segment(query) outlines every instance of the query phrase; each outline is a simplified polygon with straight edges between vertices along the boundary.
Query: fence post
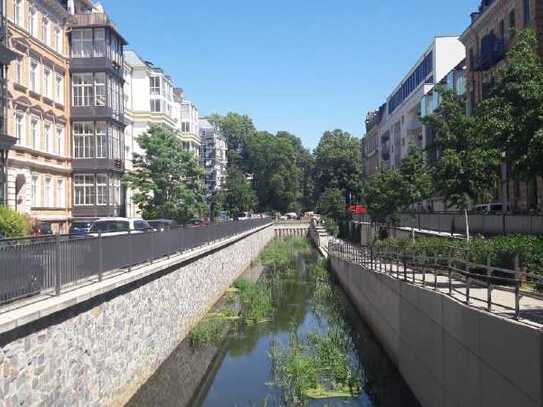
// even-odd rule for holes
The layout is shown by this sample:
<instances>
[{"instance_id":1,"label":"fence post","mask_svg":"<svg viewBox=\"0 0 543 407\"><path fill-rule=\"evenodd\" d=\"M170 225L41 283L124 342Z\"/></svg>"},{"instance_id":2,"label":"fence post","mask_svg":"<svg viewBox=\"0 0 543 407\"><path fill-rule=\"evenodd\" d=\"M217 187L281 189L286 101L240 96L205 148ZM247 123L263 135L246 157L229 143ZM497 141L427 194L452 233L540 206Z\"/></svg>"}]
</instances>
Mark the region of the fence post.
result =
<instances>
[{"instance_id":1,"label":"fence post","mask_svg":"<svg viewBox=\"0 0 543 407\"><path fill-rule=\"evenodd\" d=\"M99 266L98 277L99 281L102 281L103 277L104 266L103 265L103 242L102 233L100 230L98 233L98 241L99 261Z\"/></svg>"},{"instance_id":2,"label":"fence post","mask_svg":"<svg viewBox=\"0 0 543 407\"><path fill-rule=\"evenodd\" d=\"M61 291L61 264L60 241L60 235L58 232L55 237L55 293L57 296L60 295Z\"/></svg>"},{"instance_id":3,"label":"fence post","mask_svg":"<svg viewBox=\"0 0 543 407\"><path fill-rule=\"evenodd\" d=\"M490 256L489 254L487 257L487 311L491 313L492 307L492 272Z\"/></svg>"},{"instance_id":4,"label":"fence post","mask_svg":"<svg viewBox=\"0 0 543 407\"><path fill-rule=\"evenodd\" d=\"M519 255L518 252L515 256L514 260L515 276L515 319L519 321L520 315L520 287L521 281L518 274L520 270L520 262Z\"/></svg>"},{"instance_id":5,"label":"fence post","mask_svg":"<svg viewBox=\"0 0 543 407\"><path fill-rule=\"evenodd\" d=\"M128 242L128 252L129 258L128 271L130 272L132 268L132 234L129 226L128 233L128 238L127 236Z\"/></svg>"},{"instance_id":6,"label":"fence post","mask_svg":"<svg viewBox=\"0 0 543 407\"><path fill-rule=\"evenodd\" d=\"M151 237L150 236L151 243L150 241L151 249L151 253L149 261L152 264L154 260L155 256L155 252L154 248L155 244L154 240L155 232L156 231L152 230L145 233L150 233Z\"/></svg>"},{"instance_id":7,"label":"fence post","mask_svg":"<svg viewBox=\"0 0 543 407\"><path fill-rule=\"evenodd\" d=\"M470 267L469 263L466 263L466 304L469 305L470 299L470 292L471 278L470 273L471 275Z\"/></svg>"}]
</instances>

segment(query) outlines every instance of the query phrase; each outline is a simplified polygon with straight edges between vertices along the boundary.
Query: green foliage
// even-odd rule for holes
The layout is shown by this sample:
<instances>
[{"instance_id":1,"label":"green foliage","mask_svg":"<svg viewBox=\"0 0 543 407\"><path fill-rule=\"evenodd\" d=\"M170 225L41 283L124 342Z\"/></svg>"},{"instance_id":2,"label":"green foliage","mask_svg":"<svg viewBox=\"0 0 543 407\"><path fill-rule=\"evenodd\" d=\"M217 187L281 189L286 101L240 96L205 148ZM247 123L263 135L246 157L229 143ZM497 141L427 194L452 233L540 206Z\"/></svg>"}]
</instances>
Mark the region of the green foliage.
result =
<instances>
[{"instance_id":1,"label":"green foliage","mask_svg":"<svg viewBox=\"0 0 543 407\"><path fill-rule=\"evenodd\" d=\"M223 191L219 192L214 198L214 207L226 210L231 217L236 217L245 212L249 212L254 211L256 204L256 198L255 193L245 176L240 170L235 167L230 167L227 172L227 176Z\"/></svg>"},{"instance_id":2,"label":"green foliage","mask_svg":"<svg viewBox=\"0 0 543 407\"><path fill-rule=\"evenodd\" d=\"M541 159L543 151L543 64L537 52L538 41L535 32L531 29L527 29L518 33L514 43L507 55L507 63L498 71L498 78L490 92L490 96L481 103L476 112L480 120L481 131L485 134L495 148L503 152L506 160L510 165L514 173L519 176L526 175L530 176L543 175L543 163Z\"/></svg>"},{"instance_id":3,"label":"green foliage","mask_svg":"<svg viewBox=\"0 0 543 407\"><path fill-rule=\"evenodd\" d=\"M465 209L469 207L473 202L483 202L491 199L497 188L498 174L498 167L500 160L500 152L489 143L484 131L481 130L480 120L478 116L466 116L465 97L439 86L436 91L440 94L441 102L440 107L432 114L423 119L424 124L431 127L434 135L434 141L428 148L429 155L434 158L429 161L430 171L434 188L437 193L442 196L449 205Z\"/></svg>"},{"instance_id":4,"label":"green foliage","mask_svg":"<svg viewBox=\"0 0 543 407\"><path fill-rule=\"evenodd\" d=\"M13 238L22 237L30 235L31 231L31 223L28 217L17 212L4 206L0 206L0 234L5 238Z\"/></svg>"},{"instance_id":5,"label":"green foliage","mask_svg":"<svg viewBox=\"0 0 543 407\"><path fill-rule=\"evenodd\" d=\"M489 261L494 266L510 269L514 268L515 256L519 256L519 264L529 272L538 273L543 273L543 238L534 236L516 235L507 235L488 239L472 239L468 242L464 240L437 238L418 238L414 240L394 239L388 239L376 242L376 247L381 249L390 248L412 251L430 256L441 256L445 257L453 253L459 253L465 258L475 263L484 265Z\"/></svg>"},{"instance_id":6,"label":"green foliage","mask_svg":"<svg viewBox=\"0 0 543 407\"><path fill-rule=\"evenodd\" d=\"M324 191L320 196L317 205L317 210L319 214L336 222L344 220L347 218L346 208L346 204L344 192L337 188L331 188Z\"/></svg>"},{"instance_id":7,"label":"green foliage","mask_svg":"<svg viewBox=\"0 0 543 407\"><path fill-rule=\"evenodd\" d=\"M240 315L244 323L249 324L261 323L269 319L273 314L274 309L272 299L272 292L266 281L261 281L254 283L247 280L239 280L233 286L239 290L239 296L241 307L241 311Z\"/></svg>"},{"instance_id":8,"label":"green foliage","mask_svg":"<svg viewBox=\"0 0 543 407\"><path fill-rule=\"evenodd\" d=\"M142 211L145 218L151 219L162 218L172 219L184 224L194 217L199 217L206 209L204 198L203 171L194 155L184 149L178 135L166 126L153 126L138 138L138 142L144 154L135 154L134 161L134 171L125 176L124 181L134 192L134 201Z\"/></svg>"},{"instance_id":9,"label":"green foliage","mask_svg":"<svg viewBox=\"0 0 543 407\"><path fill-rule=\"evenodd\" d=\"M283 272L287 271L295 266L295 255L303 253L308 253L310 246L308 240L300 237L291 237L287 239L276 239L266 246L260 256L260 260L263 265L269 267L275 272Z\"/></svg>"},{"instance_id":10,"label":"green foliage","mask_svg":"<svg viewBox=\"0 0 543 407\"><path fill-rule=\"evenodd\" d=\"M219 345L223 340L230 325L227 320L220 318L213 318L209 319L206 319L200 322L191 332L189 336L189 340L192 347L200 347L206 345Z\"/></svg>"},{"instance_id":11,"label":"green foliage","mask_svg":"<svg viewBox=\"0 0 543 407\"><path fill-rule=\"evenodd\" d=\"M315 158L315 194L318 197L328 189L338 189L344 193L346 199L350 194L353 199L360 197L362 192L362 180L363 168L361 154L361 141L348 133L338 129L332 131L328 131L323 134L317 147L314 152Z\"/></svg>"}]
</instances>

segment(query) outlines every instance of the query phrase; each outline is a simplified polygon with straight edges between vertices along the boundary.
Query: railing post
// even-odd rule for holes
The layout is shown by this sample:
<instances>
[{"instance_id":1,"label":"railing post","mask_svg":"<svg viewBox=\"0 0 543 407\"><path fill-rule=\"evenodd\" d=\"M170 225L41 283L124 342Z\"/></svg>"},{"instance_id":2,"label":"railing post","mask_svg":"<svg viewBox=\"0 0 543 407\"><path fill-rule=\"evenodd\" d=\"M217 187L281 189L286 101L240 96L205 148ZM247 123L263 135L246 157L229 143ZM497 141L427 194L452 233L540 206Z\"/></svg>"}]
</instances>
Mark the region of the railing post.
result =
<instances>
[{"instance_id":1,"label":"railing post","mask_svg":"<svg viewBox=\"0 0 543 407\"><path fill-rule=\"evenodd\" d=\"M127 238L128 240L128 257L129 255L128 262L128 271L130 272L132 268L132 257L133 259L132 252L132 234L129 226Z\"/></svg>"},{"instance_id":2,"label":"railing post","mask_svg":"<svg viewBox=\"0 0 543 407\"><path fill-rule=\"evenodd\" d=\"M520 291L521 279L520 279L518 274L520 270L520 261L518 252L515 256L514 260L515 276L515 319L519 321L520 315Z\"/></svg>"},{"instance_id":3,"label":"railing post","mask_svg":"<svg viewBox=\"0 0 543 407\"><path fill-rule=\"evenodd\" d=\"M370 247L370 270L373 271L374 271L374 256L373 247Z\"/></svg>"},{"instance_id":4,"label":"railing post","mask_svg":"<svg viewBox=\"0 0 543 407\"><path fill-rule=\"evenodd\" d=\"M99 260L99 266L98 277L99 281L102 281L103 277L104 268L103 261L103 240L102 233L100 230L98 233L98 248L99 256L98 254Z\"/></svg>"},{"instance_id":5,"label":"railing post","mask_svg":"<svg viewBox=\"0 0 543 407\"><path fill-rule=\"evenodd\" d=\"M492 272L490 256L489 254L487 257L487 310L490 313L492 309Z\"/></svg>"},{"instance_id":6,"label":"railing post","mask_svg":"<svg viewBox=\"0 0 543 407\"><path fill-rule=\"evenodd\" d=\"M448 292L451 297L452 295L452 268L451 270L452 264L452 250L449 250L449 255L447 261L447 265L448 285Z\"/></svg>"},{"instance_id":7,"label":"railing post","mask_svg":"<svg viewBox=\"0 0 543 407\"><path fill-rule=\"evenodd\" d=\"M466 263L466 304L469 305L470 299L470 292L471 278L470 273L471 275L471 269L469 263Z\"/></svg>"},{"instance_id":8,"label":"railing post","mask_svg":"<svg viewBox=\"0 0 543 407\"><path fill-rule=\"evenodd\" d=\"M149 262L152 264L154 260L155 256L155 247L154 249L155 243L154 241L155 231L153 230L146 233L150 233L150 238L151 242L150 243L151 249L150 253L151 251ZM160 233L159 231L158 233Z\"/></svg>"},{"instance_id":9,"label":"railing post","mask_svg":"<svg viewBox=\"0 0 543 407\"><path fill-rule=\"evenodd\" d=\"M55 293L57 296L60 295L61 291L61 262L60 239L60 235L58 232L55 237Z\"/></svg>"},{"instance_id":10,"label":"railing post","mask_svg":"<svg viewBox=\"0 0 543 407\"><path fill-rule=\"evenodd\" d=\"M404 256L403 268L404 280L405 281L407 281L407 257ZM398 280L399 278L399 273L398 275Z\"/></svg>"}]
</instances>

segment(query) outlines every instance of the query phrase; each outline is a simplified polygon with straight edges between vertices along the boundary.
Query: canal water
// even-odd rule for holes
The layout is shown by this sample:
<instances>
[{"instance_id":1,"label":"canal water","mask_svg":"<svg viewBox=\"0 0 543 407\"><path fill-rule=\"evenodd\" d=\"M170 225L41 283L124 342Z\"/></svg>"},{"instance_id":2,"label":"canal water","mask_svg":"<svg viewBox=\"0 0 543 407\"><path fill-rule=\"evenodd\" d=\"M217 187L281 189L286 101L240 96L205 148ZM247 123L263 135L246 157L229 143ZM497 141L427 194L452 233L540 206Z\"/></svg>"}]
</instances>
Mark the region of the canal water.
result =
<instances>
[{"instance_id":1,"label":"canal water","mask_svg":"<svg viewBox=\"0 0 543 407\"><path fill-rule=\"evenodd\" d=\"M311 333L325 335L339 320L350 338L352 348L349 357L354 366L362 386L358 395L350 398L307 400L304 405L315 406L344 406L419 407L418 402L374 336L358 314L340 287L330 278L333 301L322 301L308 272L317 260L317 254L297 256L296 271L281 279L280 288L273 288L274 315L269 322L249 325L235 324L220 345L207 345L194 348L186 339L129 402L128 406L203 406L207 407L250 406L281 406L286 405L283 389L277 386L274 374L272 357L274 346L280 345L286 347L294 333L302 337Z\"/></svg>"}]
</instances>

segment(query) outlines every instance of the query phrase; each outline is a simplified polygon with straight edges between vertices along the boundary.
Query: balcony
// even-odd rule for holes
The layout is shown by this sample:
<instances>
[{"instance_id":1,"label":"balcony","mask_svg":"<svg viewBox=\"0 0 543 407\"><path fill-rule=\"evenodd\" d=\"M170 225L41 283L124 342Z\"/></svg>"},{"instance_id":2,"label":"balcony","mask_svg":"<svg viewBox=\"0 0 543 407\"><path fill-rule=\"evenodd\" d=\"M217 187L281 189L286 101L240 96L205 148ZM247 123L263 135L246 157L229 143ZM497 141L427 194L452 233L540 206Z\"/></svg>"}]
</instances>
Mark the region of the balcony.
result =
<instances>
[{"instance_id":1,"label":"balcony","mask_svg":"<svg viewBox=\"0 0 543 407\"><path fill-rule=\"evenodd\" d=\"M77 14L70 17L70 25L75 27L98 26L107 26L112 27L117 32L117 25L107 14L103 13L91 13L89 14Z\"/></svg>"},{"instance_id":2,"label":"balcony","mask_svg":"<svg viewBox=\"0 0 543 407\"><path fill-rule=\"evenodd\" d=\"M87 159L82 159L74 158L72 164L74 171L81 172L107 171L116 172L124 172L125 166L124 161L120 159L95 158Z\"/></svg>"},{"instance_id":3,"label":"balcony","mask_svg":"<svg viewBox=\"0 0 543 407\"><path fill-rule=\"evenodd\" d=\"M481 45L481 51L479 56L475 58L473 69L475 71L485 71L490 69L500 62L505 56L505 41L502 39L497 39L494 34L490 34L482 38Z\"/></svg>"}]
</instances>

